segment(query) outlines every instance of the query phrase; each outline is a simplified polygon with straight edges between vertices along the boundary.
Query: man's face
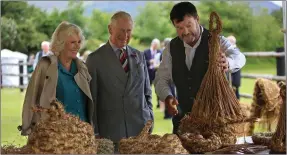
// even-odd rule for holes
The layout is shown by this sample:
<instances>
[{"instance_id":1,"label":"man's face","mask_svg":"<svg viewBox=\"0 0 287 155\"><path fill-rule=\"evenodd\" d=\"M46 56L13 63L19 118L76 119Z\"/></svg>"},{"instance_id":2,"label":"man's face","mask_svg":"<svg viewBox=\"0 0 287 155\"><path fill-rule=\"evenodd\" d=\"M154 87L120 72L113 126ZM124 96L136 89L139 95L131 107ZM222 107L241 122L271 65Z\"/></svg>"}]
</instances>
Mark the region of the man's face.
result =
<instances>
[{"instance_id":1,"label":"man's face","mask_svg":"<svg viewBox=\"0 0 287 155\"><path fill-rule=\"evenodd\" d=\"M115 21L114 24L109 25L108 29L109 27L110 38L113 44L114 44L119 48L121 48L125 46L129 43L131 37L133 26L133 22L128 18L122 17L124 18L120 18Z\"/></svg>"},{"instance_id":2,"label":"man's face","mask_svg":"<svg viewBox=\"0 0 287 155\"><path fill-rule=\"evenodd\" d=\"M44 44L42 47L42 49L46 54L49 50L49 45L48 44Z\"/></svg>"},{"instance_id":3,"label":"man's face","mask_svg":"<svg viewBox=\"0 0 287 155\"><path fill-rule=\"evenodd\" d=\"M174 25L176 29L178 35L180 39L182 39L185 43L190 44L192 44L196 42L200 35L200 33L199 18L198 16L196 17L191 16L187 15L185 17L184 15L184 20L179 22L177 20L173 20Z\"/></svg>"},{"instance_id":4,"label":"man's face","mask_svg":"<svg viewBox=\"0 0 287 155\"><path fill-rule=\"evenodd\" d=\"M159 44L154 42L153 44L152 42L152 48L155 50L159 49L160 45Z\"/></svg>"}]
</instances>

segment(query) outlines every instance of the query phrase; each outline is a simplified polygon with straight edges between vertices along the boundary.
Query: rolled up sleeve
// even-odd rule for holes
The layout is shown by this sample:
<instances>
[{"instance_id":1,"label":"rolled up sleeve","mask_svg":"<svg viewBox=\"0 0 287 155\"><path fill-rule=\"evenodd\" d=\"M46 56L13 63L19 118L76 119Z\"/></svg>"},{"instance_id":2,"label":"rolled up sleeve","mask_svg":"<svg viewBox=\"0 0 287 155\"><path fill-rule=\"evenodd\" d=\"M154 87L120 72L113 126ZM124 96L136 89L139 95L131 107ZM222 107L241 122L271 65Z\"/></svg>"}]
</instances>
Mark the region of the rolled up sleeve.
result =
<instances>
[{"instance_id":1,"label":"rolled up sleeve","mask_svg":"<svg viewBox=\"0 0 287 155\"><path fill-rule=\"evenodd\" d=\"M159 97L160 100L163 101L165 100L167 96L171 95L172 97L172 93L170 89L170 83L172 83L172 58L170 54L169 47L169 45L167 45L167 46L163 52L162 61L156 73L155 82L155 89L156 93Z\"/></svg>"},{"instance_id":2,"label":"rolled up sleeve","mask_svg":"<svg viewBox=\"0 0 287 155\"><path fill-rule=\"evenodd\" d=\"M223 36L220 37L221 48L226 54L227 60L229 64L229 71L232 73L236 72L242 68L245 64L246 63L246 59L245 57L236 46L233 45Z\"/></svg>"}]
</instances>

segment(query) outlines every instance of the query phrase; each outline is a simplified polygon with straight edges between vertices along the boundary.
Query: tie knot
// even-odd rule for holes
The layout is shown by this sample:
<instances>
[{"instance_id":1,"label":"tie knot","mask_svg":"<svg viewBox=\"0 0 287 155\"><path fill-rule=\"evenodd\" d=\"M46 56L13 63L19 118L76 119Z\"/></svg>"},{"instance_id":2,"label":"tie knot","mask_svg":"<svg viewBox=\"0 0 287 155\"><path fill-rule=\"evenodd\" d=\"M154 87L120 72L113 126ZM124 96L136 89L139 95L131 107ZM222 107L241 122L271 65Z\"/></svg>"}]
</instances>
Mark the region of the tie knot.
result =
<instances>
[{"instance_id":1,"label":"tie knot","mask_svg":"<svg viewBox=\"0 0 287 155\"><path fill-rule=\"evenodd\" d=\"M125 50L124 48L120 48L119 50L121 53L126 51Z\"/></svg>"}]
</instances>

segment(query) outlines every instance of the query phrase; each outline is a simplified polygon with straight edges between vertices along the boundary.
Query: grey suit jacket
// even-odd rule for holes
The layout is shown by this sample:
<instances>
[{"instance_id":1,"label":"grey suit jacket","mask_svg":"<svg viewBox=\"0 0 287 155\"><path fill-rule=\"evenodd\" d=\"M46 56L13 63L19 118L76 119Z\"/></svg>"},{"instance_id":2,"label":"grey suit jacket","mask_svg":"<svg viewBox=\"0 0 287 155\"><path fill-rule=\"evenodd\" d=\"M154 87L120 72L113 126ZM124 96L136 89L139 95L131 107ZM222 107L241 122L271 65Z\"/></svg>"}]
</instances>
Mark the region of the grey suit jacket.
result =
<instances>
[{"instance_id":1,"label":"grey suit jacket","mask_svg":"<svg viewBox=\"0 0 287 155\"><path fill-rule=\"evenodd\" d=\"M89 72L92 78L90 84L92 96L95 106L94 123L96 127L94 132L97 133L102 137L110 139L117 143L120 139L138 135L148 120L153 120L152 102L152 94L145 59L142 53L135 49L127 45L128 59L130 70L128 76L122 67L120 62L113 50L109 42L104 45L88 56L86 63Z\"/></svg>"}]
</instances>

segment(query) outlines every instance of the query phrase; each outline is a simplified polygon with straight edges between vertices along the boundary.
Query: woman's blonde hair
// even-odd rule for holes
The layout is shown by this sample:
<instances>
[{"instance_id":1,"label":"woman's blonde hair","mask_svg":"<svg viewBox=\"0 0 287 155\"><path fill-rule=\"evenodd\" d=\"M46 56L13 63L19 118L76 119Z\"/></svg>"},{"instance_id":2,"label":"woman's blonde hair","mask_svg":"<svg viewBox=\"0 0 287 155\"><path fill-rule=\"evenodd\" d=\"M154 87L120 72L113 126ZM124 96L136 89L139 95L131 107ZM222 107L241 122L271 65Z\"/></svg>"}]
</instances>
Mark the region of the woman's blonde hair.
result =
<instances>
[{"instance_id":1,"label":"woman's blonde hair","mask_svg":"<svg viewBox=\"0 0 287 155\"><path fill-rule=\"evenodd\" d=\"M76 34L80 36L81 40L81 46L80 46L82 49L85 39L83 32L80 27L74 24L65 21L63 22L62 22L58 25L53 34L51 40L51 45L50 43L51 51L55 54L53 55L59 56L62 51L64 50L66 39L69 36L74 35Z\"/></svg>"}]
</instances>

